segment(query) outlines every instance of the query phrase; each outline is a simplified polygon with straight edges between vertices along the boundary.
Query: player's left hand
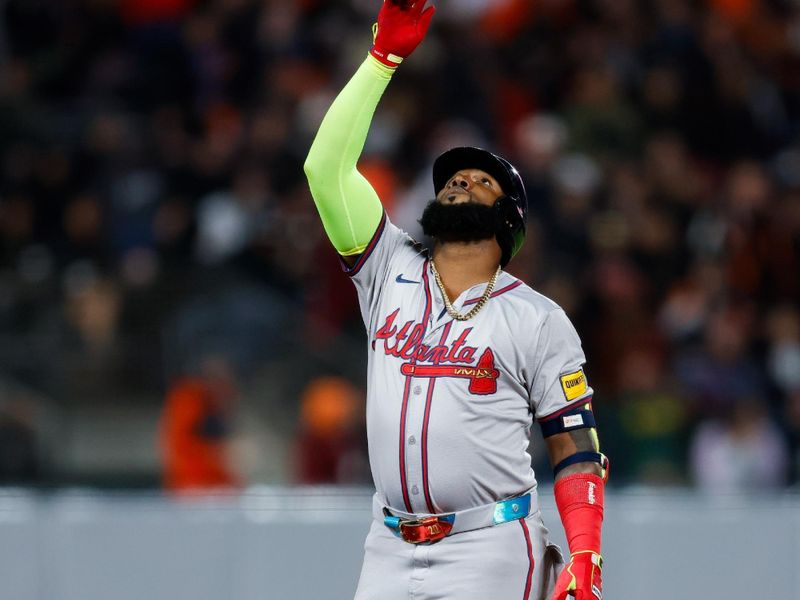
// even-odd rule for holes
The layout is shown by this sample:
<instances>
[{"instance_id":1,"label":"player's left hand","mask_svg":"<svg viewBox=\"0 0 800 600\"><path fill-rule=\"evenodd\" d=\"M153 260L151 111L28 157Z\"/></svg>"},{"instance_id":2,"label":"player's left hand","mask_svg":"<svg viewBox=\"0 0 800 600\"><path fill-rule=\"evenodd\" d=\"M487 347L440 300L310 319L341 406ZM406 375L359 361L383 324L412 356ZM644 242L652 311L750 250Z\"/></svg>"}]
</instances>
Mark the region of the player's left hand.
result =
<instances>
[{"instance_id":1,"label":"player's left hand","mask_svg":"<svg viewBox=\"0 0 800 600\"><path fill-rule=\"evenodd\" d=\"M589 551L573 553L570 561L564 568L559 576L553 593L552 600L567 600L568 596L572 596L576 600L602 600L602 557L597 553Z\"/></svg>"}]
</instances>

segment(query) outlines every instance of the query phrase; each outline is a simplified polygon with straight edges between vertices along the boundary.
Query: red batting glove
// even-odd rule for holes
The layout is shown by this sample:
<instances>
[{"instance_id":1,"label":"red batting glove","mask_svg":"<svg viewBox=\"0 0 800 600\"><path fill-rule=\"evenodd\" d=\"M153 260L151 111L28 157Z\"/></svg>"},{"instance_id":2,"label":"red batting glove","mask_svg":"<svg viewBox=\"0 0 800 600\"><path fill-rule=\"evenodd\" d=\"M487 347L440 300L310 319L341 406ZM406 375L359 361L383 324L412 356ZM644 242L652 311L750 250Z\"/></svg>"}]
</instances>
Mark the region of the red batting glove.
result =
<instances>
[{"instance_id":1,"label":"red batting glove","mask_svg":"<svg viewBox=\"0 0 800 600\"><path fill-rule=\"evenodd\" d=\"M385 0L378 16L377 23L373 26L374 44L370 52L378 61L391 68L395 68L401 63L403 59L409 56L425 37L436 7L430 6L425 10L426 0Z\"/></svg>"},{"instance_id":2,"label":"red batting glove","mask_svg":"<svg viewBox=\"0 0 800 600\"><path fill-rule=\"evenodd\" d=\"M572 596L576 600L602 600L602 557L597 553L589 551L574 553L569 563L564 567L557 580L552 598L552 600L566 600L568 596Z\"/></svg>"}]
</instances>

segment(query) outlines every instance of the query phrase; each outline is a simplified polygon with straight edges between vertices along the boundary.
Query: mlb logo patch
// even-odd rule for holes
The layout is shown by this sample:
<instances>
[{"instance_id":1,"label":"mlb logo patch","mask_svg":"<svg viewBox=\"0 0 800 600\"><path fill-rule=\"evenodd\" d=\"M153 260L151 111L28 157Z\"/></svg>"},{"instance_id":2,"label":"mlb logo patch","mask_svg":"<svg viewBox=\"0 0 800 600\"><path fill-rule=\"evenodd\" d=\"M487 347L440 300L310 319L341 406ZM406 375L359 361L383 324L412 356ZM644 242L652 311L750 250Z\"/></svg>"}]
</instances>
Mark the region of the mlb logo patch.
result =
<instances>
[{"instance_id":1,"label":"mlb logo patch","mask_svg":"<svg viewBox=\"0 0 800 600\"><path fill-rule=\"evenodd\" d=\"M586 393L588 388L586 378L582 369L582 368L574 372L563 375L560 378L561 385L568 402L579 398Z\"/></svg>"}]
</instances>

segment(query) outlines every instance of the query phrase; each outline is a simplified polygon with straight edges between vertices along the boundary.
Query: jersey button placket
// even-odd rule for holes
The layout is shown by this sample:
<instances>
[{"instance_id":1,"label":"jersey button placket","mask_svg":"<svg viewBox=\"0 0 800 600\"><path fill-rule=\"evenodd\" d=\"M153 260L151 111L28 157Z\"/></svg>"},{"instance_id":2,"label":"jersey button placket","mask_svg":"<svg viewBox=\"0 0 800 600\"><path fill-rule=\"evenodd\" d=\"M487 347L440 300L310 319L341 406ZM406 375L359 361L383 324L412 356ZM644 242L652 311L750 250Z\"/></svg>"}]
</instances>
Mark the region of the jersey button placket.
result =
<instances>
[{"instance_id":1,"label":"jersey button placket","mask_svg":"<svg viewBox=\"0 0 800 600\"><path fill-rule=\"evenodd\" d=\"M425 412L426 397L431 380L427 378L412 378L409 382L410 396L407 410L405 447L406 461L406 484L412 511L416 513L422 513L427 512L425 497L423 493L422 446L419 442L422 438L422 430ZM433 302L429 309L428 321L424 323L425 327L422 342L426 346L430 347L436 338L433 324L436 294L433 288L434 284L429 270L427 280L429 295Z\"/></svg>"},{"instance_id":2,"label":"jersey button placket","mask_svg":"<svg viewBox=\"0 0 800 600\"><path fill-rule=\"evenodd\" d=\"M430 425L430 421L434 414L440 411L435 410L437 390L437 377L432 377L427 379L423 388L423 393L419 399L419 407L421 412L420 421L419 450L421 474L419 487L420 497L417 503L422 504L422 510L426 512L435 512L436 508L430 491L431 477L430 461L431 455L431 443L426 430ZM449 318L439 320L436 327L432 328L423 339L423 343L429 348L435 348L439 346L447 347L447 340L450 335L453 324L457 322ZM438 365L442 358L429 358L427 362L432 365ZM426 418L426 410L429 413Z\"/></svg>"},{"instance_id":3,"label":"jersey button placket","mask_svg":"<svg viewBox=\"0 0 800 600\"><path fill-rule=\"evenodd\" d=\"M406 466L407 488L410 495L411 504L413 512L425 512L424 500L419 499L423 496L419 493L422 488L422 461L420 445L417 441L420 439L422 423L424 414L425 387L422 381L416 379L411 381L411 402L409 402L407 418L407 434L405 442L406 448Z\"/></svg>"}]
</instances>

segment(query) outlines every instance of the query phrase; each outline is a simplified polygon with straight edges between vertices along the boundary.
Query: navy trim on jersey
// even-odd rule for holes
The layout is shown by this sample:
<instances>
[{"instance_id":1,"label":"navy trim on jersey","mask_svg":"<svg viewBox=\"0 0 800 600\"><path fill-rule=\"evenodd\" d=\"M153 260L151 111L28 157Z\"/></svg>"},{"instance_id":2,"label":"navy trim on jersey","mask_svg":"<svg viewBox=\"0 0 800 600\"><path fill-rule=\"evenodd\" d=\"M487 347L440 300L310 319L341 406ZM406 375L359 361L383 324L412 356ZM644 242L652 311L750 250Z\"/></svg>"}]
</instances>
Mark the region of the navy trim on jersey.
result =
<instances>
[{"instance_id":1,"label":"navy trim on jersey","mask_svg":"<svg viewBox=\"0 0 800 600\"><path fill-rule=\"evenodd\" d=\"M523 530L526 543L529 564L526 579L526 583L524 591L523 600L527 600L530 595L535 565L535 561L533 553L532 544L529 530L525 518L521 518L519 521Z\"/></svg>"},{"instance_id":2,"label":"navy trim on jersey","mask_svg":"<svg viewBox=\"0 0 800 600\"><path fill-rule=\"evenodd\" d=\"M347 264L341 254L339 257L342 267L346 274L352 277L356 276L373 251L382 235L385 229L387 218L386 213L384 209L379 224L372 238L363 252L359 256L357 260L352 267Z\"/></svg>"},{"instance_id":3,"label":"navy trim on jersey","mask_svg":"<svg viewBox=\"0 0 800 600\"><path fill-rule=\"evenodd\" d=\"M407 374L404 389L400 419L399 454L399 465L401 481L401 488L406 511L410 513L414 512L412 507L407 485L405 451L406 438L406 425L410 386L412 376ZM423 263L422 274L421 280L425 290L425 308L423 314L421 342L425 337L432 306L432 301L427 271L430 259L426 258ZM416 349L413 350L410 360L412 364L416 363Z\"/></svg>"},{"instance_id":4,"label":"navy trim on jersey","mask_svg":"<svg viewBox=\"0 0 800 600\"><path fill-rule=\"evenodd\" d=\"M583 398L574 401L565 407L548 415L538 418L539 423L545 422L554 419L559 416L572 410L577 406L588 403L590 404L594 396L590 395Z\"/></svg>"},{"instance_id":5,"label":"navy trim on jersey","mask_svg":"<svg viewBox=\"0 0 800 600\"><path fill-rule=\"evenodd\" d=\"M516 280L516 281L500 289L493 292L490 296L490 298L493 298L518 287L524 283L520 280ZM477 303L480 299L480 297L476 298L473 298L465 301L462 306L466 306L468 305Z\"/></svg>"},{"instance_id":6,"label":"navy trim on jersey","mask_svg":"<svg viewBox=\"0 0 800 600\"><path fill-rule=\"evenodd\" d=\"M427 446L428 438L428 428L433 392L436 382L436 378L431 378L428 388L423 422L421 446L422 458L422 467L423 489L427 507L429 513L436 513L431 496L429 487ZM439 345L443 346L448 336L453 322L449 321L445 326ZM441 363L438 357L434 360L434 364Z\"/></svg>"}]
</instances>

